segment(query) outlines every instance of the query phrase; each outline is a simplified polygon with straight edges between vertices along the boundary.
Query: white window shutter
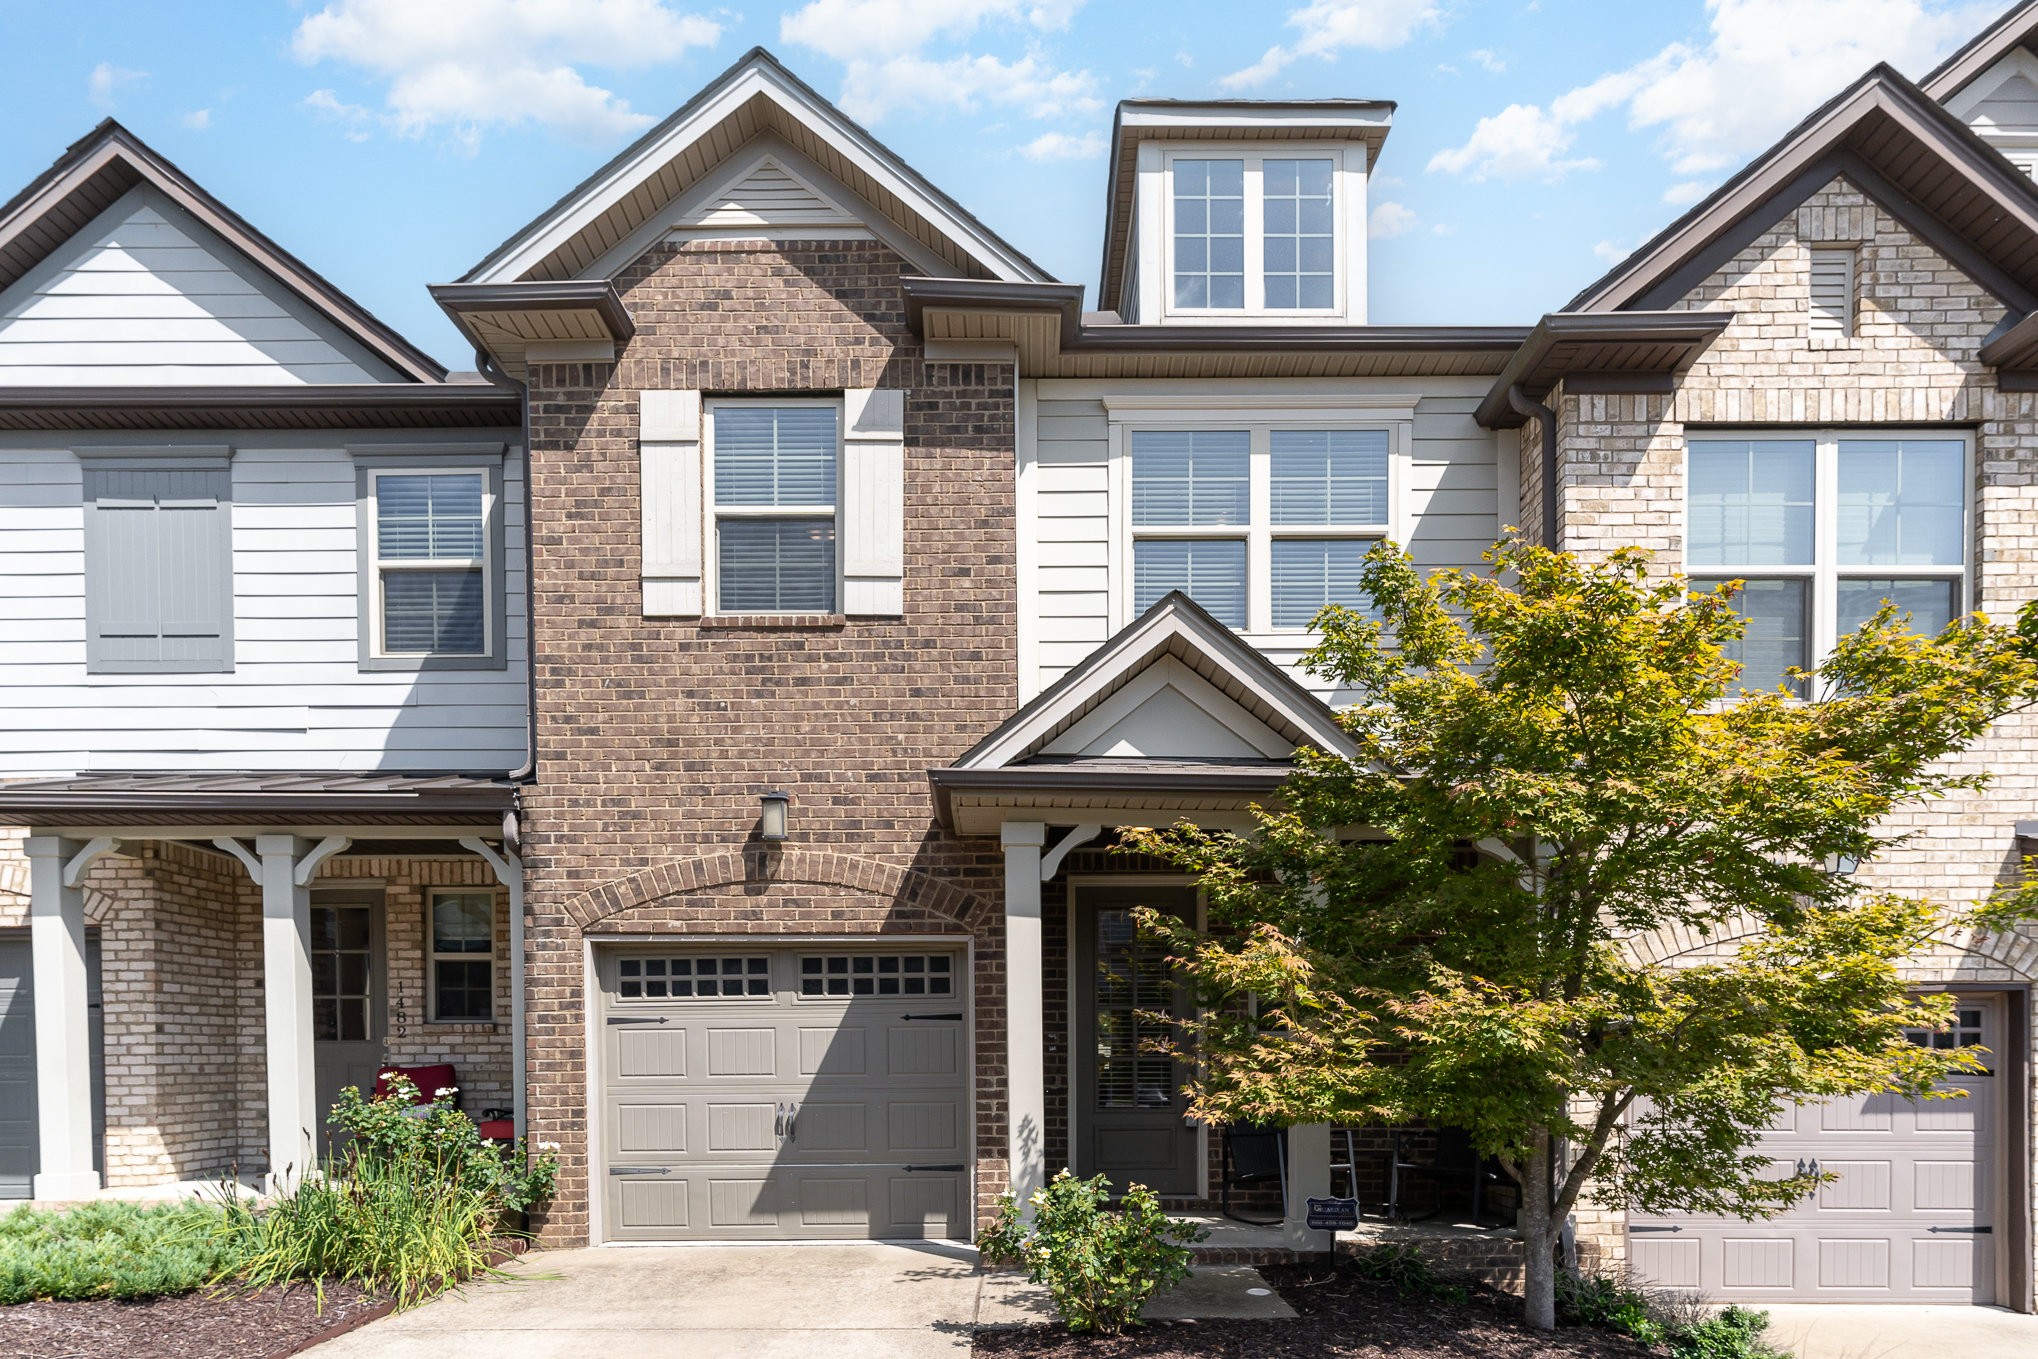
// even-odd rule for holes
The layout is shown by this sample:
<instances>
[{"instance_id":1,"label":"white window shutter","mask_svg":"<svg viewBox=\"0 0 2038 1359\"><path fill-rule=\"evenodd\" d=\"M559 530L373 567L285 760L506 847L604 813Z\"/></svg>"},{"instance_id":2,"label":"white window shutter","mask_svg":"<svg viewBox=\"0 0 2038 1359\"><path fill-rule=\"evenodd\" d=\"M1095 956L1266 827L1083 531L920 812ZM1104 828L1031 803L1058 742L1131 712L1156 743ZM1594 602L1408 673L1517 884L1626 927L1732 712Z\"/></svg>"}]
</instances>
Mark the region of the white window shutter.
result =
<instances>
[{"instance_id":1,"label":"white window shutter","mask_svg":"<svg viewBox=\"0 0 2038 1359\"><path fill-rule=\"evenodd\" d=\"M853 616L897 616L903 614L904 455L903 438L905 391L897 389L853 389L845 392L843 485L840 528L844 567L843 613Z\"/></svg>"},{"instance_id":2,"label":"white window shutter","mask_svg":"<svg viewBox=\"0 0 2038 1359\"><path fill-rule=\"evenodd\" d=\"M703 611L703 535L701 439L701 394L695 390L640 391L640 488L642 531L642 606L645 617L699 616Z\"/></svg>"},{"instance_id":3,"label":"white window shutter","mask_svg":"<svg viewBox=\"0 0 2038 1359\"><path fill-rule=\"evenodd\" d=\"M1820 247L1810 250L1810 294L1809 333L1814 336L1836 338L1852 336L1854 327L1856 250L1852 247Z\"/></svg>"}]
</instances>

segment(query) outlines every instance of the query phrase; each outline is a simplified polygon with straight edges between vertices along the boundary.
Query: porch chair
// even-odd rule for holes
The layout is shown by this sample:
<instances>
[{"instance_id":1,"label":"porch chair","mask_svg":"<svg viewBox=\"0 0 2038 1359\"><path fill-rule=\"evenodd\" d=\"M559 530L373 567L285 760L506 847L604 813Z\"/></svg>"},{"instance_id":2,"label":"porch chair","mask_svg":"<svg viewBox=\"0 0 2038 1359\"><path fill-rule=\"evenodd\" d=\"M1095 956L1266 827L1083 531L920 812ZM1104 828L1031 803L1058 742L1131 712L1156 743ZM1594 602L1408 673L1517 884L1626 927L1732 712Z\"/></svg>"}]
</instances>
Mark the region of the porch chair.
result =
<instances>
[{"instance_id":1,"label":"porch chair","mask_svg":"<svg viewBox=\"0 0 2038 1359\"><path fill-rule=\"evenodd\" d=\"M1220 1206L1223 1216L1252 1225L1276 1225L1284 1221L1287 1198L1286 1133L1284 1128L1268 1125L1232 1124L1222 1127L1223 1154ZM1246 1186L1270 1181L1279 1184L1283 1209L1282 1214L1271 1219L1252 1218L1231 1211L1230 1194L1234 1185Z\"/></svg>"},{"instance_id":2,"label":"porch chair","mask_svg":"<svg viewBox=\"0 0 2038 1359\"><path fill-rule=\"evenodd\" d=\"M461 1107L456 1067L448 1062L409 1067L391 1066L378 1070L371 1098L382 1099L388 1094L391 1077L407 1078L416 1089L415 1106L424 1107L437 1103L437 1091L451 1089L453 1093L449 1101L455 1109ZM476 1120L478 1132L484 1141L507 1143L515 1139L512 1111L492 1108L482 1110L482 1117Z\"/></svg>"}]
</instances>

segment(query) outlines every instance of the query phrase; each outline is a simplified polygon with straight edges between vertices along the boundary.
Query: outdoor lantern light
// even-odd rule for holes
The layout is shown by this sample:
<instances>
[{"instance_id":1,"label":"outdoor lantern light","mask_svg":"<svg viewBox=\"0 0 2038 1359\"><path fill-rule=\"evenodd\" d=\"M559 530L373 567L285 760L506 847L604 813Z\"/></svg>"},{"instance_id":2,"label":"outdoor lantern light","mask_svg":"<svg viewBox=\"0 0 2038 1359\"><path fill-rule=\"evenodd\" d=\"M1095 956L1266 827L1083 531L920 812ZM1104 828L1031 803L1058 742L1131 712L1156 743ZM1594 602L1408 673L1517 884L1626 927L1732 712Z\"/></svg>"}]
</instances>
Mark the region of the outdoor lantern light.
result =
<instances>
[{"instance_id":1,"label":"outdoor lantern light","mask_svg":"<svg viewBox=\"0 0 2038 1359\"><path fill-rule=\"evenodd\" d=\"M762 806L759 835L763 841L780 842L787 839L789 794L783 791L772 791L762 795L761 802Z\"/></svg>"}]
</instances>

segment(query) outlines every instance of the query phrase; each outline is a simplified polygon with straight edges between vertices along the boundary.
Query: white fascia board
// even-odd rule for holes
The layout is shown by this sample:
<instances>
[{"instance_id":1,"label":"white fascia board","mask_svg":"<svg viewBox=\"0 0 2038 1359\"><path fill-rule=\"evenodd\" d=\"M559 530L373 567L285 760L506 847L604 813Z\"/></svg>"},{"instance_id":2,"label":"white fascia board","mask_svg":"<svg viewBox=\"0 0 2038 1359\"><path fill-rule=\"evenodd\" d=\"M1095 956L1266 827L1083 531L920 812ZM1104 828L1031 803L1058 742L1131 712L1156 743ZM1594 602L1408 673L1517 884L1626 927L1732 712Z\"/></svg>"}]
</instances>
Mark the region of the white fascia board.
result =
<instances>
[{"instance_id":1,"label":"white fascia board","mask_svg":"<svg viewBox=\"0 0 2038 1359\"><path fill-rule=\"evenodd\" d=\"M537 224L491 269L470 282L513 282L621 200L683 148L760 94L835 146L850 161L921 216L936 224L999 279L1007 281L1048 281L922 191L891 160L830 109L812 102L803 92L780 81L768 68L758 65L743 71L684 122L613 169L604 179L546 221Z\"/></svg>"},{"instance_id":2,"label":"white fascia board","mask_svg":"<svg viewBox=\"0 0 2038 1359\"><path fill-rule=\"evenodd\" d=\"M2012 79L2019 76L2038 87L2038 55L2019 45L1983 72L1951 98L1944 102L1944 107L1957 118L1972 125L1974 113Z\"/></svg>"},{"instance_id":3,"label":"white fascia board","mask_svg":"<svg viewBox=\"0 0 2038 1359\"><path fill-rule=\"evenodd\" d=\"M1211 105L1181 105L1162 108L1128 107L1121 113L1122 128L1160 131L1211 128L1247 129L1272 137L1279 137L1285 132L1338 130L1349 133L1354 139L1378 139L1391 127L1392 109L1383 104L1321 107L1272 103L1263 106Z\"/></svg>"}]
</instances>

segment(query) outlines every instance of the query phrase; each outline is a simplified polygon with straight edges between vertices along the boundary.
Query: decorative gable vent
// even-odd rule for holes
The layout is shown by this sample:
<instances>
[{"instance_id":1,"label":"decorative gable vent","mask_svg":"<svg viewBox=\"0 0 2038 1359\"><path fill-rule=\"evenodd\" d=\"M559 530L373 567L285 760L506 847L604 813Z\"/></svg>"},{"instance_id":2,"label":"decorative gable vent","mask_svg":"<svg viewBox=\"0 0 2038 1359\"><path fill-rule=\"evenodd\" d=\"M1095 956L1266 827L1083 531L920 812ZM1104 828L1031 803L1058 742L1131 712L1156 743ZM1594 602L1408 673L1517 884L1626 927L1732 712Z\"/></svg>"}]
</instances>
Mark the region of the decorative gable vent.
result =
<instances>
[{"instance_id":1,"label":"decorative gable vent","mask_svg":"<svg viewBox=\"0 0 2038 1359\"><path fill-rule=\"evenodd\" d=\"M720 228L768 226L856 225L858 218L768 157L759 162L737 182L712 195L680 220L679 225L692 228Z\"/></svg>"},{"instance_id":2,"label":"decorative gable vent","mask_svg":"<svg viewBox=\"0 0 2038 1359\"><path fill-rule=\"evenodd\" d=\"M1809 334L1816 338L1838 339L1853 335L1856 292L1856 249L1850 247L1813 247L1810 253L1810 285Z\"/></svg>"}]
</instances>

